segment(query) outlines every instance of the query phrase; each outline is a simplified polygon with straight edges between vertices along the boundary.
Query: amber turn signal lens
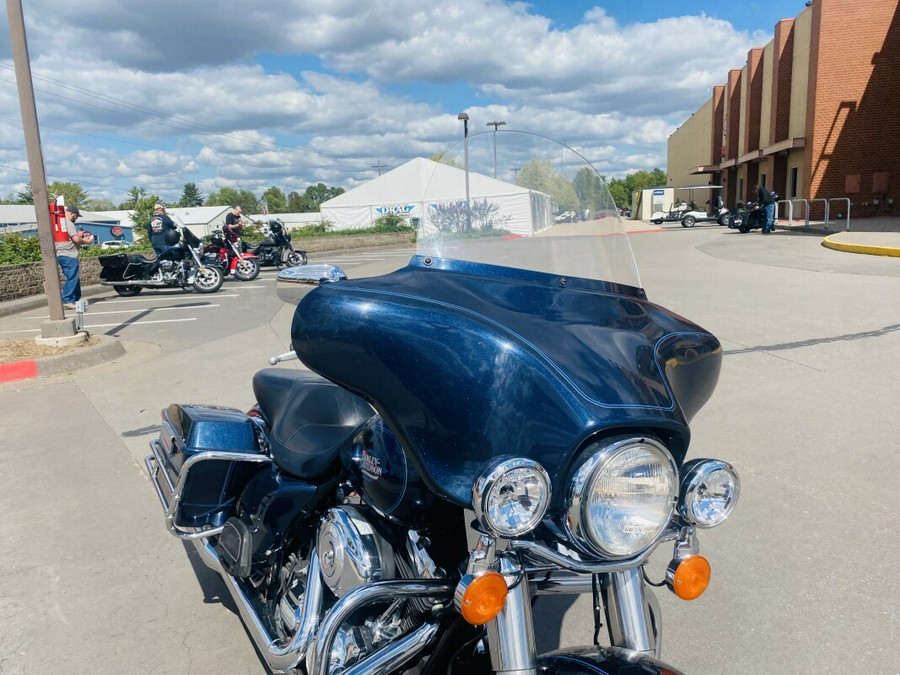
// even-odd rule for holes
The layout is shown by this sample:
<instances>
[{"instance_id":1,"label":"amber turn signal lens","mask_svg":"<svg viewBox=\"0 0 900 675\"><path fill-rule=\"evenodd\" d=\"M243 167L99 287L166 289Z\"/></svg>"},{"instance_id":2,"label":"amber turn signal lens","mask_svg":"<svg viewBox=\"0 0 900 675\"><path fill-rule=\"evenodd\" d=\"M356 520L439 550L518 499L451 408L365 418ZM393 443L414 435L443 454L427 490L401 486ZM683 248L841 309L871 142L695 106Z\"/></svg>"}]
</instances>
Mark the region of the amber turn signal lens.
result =
<instances>
[{"instance_id":1,"label":"amber turn signal lens","mask_svg":"<svg viewBox=\"0 0 900 675\"><path fill-rule=\"evenodd\" d=\"M483 625L494 619L504 607L508 591L507 585L503 576L496 572L488 572L475 577L464 578L457 590L457 605L462 616L469 623L475 625Z\"/></svg>"},{"instance_id":2,"label":"amber turn signal lens","mask_svg":"<svg viewBox=\"0 0 900 675\"><path fill-rule=\"evenodd\" d=\"M667 571L666 577L669 588L680 598L684 600L694 600L704 593L708 586L711 575L711 568L709 563L703 556L696 555L685 558L672 560Z\"/></svg>"}]
</instances>

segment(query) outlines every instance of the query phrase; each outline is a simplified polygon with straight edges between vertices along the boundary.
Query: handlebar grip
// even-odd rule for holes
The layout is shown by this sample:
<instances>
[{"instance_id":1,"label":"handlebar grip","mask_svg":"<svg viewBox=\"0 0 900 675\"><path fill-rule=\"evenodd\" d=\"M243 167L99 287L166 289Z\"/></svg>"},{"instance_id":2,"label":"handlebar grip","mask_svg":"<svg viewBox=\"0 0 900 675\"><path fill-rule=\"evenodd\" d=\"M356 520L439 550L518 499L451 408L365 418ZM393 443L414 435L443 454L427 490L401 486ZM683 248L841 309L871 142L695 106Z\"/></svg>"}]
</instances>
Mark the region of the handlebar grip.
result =
<instances>
[{"instance_id":1,"label":"handlebar grip","mask_svg":"<svg viewBox=\"0 0 900 675\"><path fill-rule=\"evenodd\" d=\"M275 356L269 358L269 364L274 366L281 362L296 359L298 358L295 351L291 351L289 352Z\"/></svg>"}]
</instances>

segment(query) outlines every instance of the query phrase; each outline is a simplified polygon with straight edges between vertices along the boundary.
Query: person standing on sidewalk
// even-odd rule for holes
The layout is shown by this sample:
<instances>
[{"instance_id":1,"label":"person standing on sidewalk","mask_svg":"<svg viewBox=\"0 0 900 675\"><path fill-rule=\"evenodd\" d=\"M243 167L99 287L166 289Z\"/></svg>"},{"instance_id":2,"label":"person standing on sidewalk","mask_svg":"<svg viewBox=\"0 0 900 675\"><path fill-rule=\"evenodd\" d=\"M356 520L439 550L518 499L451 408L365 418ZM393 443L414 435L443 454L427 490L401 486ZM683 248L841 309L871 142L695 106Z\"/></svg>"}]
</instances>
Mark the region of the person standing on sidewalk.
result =
<instances>
[{"instance_id":1,"label":"person standing on sidewalk","mask_svg":"<svg viewBox=\"0 0 900 675\"><path fill-rule=\"evenodd\" d=\"M757 186L757 202L763 206L765 211L766 221L763 227L762 234L770 234L774 228L774 214L776 199L775 195L763 186Z\"/></svg>"},{"instance_id":2,"label":"person standing on sidewalk","mask_svg":"<svg viewBox=\"0 0 900 675\"><path fill-rule=\"evenodd\" d=\"M80 212L77 206L65 206L65 222L68 240L64 242L55 242L57 260L64 277L64 283L62 291L62 297L64 309L74 310L76 302L81 299L79 247L91 243L93 237L88 234L84 236L78 232L75 226L75 222L80 216Z\"/></svg>"}]
</instances>

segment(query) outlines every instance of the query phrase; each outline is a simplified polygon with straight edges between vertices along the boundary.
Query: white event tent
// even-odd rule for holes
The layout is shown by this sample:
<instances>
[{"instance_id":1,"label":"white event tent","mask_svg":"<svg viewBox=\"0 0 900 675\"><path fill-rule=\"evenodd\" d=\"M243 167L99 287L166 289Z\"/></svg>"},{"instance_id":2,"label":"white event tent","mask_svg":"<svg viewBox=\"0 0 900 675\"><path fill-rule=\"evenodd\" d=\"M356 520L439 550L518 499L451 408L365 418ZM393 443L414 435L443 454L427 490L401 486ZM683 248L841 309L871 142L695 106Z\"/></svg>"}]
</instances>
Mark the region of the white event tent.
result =
<instances>
[{"instance_id":1,"label":"white event tent","mask_svg":"<svg viewBox=\"0 0 900 675\"><path fill-rule=\"evenodd\" d=\"M450 203L457 203L465 197L465 170L423 158L415 158L391 171L321 204L320 209L321 217L332 222L335 230L360 229L371 227L377 218L392 213L406 218L416 227L423 220L429 221L429 209ZM552 203L548 195L470 171L469 178L469 195L471 205L486 200L497 208L499 226L513 233L527 236L552 225Z\"/></svg>"}]
</instances>

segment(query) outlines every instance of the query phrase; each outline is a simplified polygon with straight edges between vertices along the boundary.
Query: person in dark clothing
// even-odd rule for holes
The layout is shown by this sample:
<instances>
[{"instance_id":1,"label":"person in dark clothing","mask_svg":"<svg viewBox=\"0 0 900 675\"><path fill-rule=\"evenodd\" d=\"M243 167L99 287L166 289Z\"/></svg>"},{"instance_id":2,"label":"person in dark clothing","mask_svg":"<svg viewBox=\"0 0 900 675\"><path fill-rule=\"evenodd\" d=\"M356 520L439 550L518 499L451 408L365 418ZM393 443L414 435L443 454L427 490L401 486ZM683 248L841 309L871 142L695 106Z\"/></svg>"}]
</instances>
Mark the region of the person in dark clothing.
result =
<instances>
[{"instance_id":1,"label":"person in dark clothing","mask_svg":"<svg viewBox=\"0 0 900 675\"><path fill-rule=\"evenodd\" d=\"M241 206L237 205L232 207L231 211L225 216L225 223L222 231L232 240L241 236L243 232L242 211Z\"/></svg>"},{"instance_id":2,"label":"person in dark clothing","mask_svg":"<svg viewBox=\"0 0 900 675\"><path fill-rule=\"evenodd\" d=\"M776 200L776 196L771 192L767 190L764 186L757 186L757 202L763 206L766 214L766 221L762 231L764 235L772 232L774 228L774 213Z\"/></svg>"},{"instance_id":3,"label":"person in dark clothing","mask_svg":"<svg viewBox=\"0 0 900 675\"><path fill-rule=\"evenodd\" d=\"M147 226L147 232L151 245L158 256L173 247L166 240L166 235L169 230L178 230L175 222L167 215L165 207L157 202L154 207L154 213Z\"/></svg>"}]
</instances>

